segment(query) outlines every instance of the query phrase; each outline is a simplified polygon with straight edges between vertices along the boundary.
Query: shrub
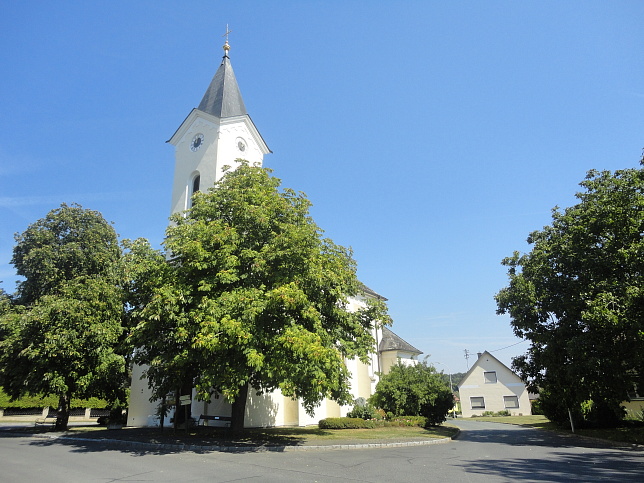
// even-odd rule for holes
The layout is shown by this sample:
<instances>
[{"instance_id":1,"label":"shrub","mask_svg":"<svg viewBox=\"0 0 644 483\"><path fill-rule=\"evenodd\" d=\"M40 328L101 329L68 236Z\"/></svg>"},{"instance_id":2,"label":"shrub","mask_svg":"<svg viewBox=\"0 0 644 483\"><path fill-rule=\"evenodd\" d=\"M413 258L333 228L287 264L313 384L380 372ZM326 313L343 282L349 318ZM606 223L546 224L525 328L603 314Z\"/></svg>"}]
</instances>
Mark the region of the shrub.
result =
<instances>
[{"instance_id":1,"label":"shrub","mask_svg":"<svg viewBox=\"0 0 644 483\"><path fill-rule=\"evenodd\" d=\"M413 426L424 427L428 425L426 417L421 416L401 416L385 421L384 422L383 426Z\"/></svg>"},{"instance_id":2,"label":"shrub","mask_svg":"<svg viewBox=\"0 0 644 483\"><path fill-rule=\"evenodd\" d=\"M445 421L447 416L454 406L454 399L453 394L447 390L445 391L438 391L426 401L422 404L420 414L425 417L426 421L425 426L435 426Z\"/></svg>"},{"instance_id":3,"label":"shrub","mask_svg":"<svg viewBox=\"0 0 644 483\"><path fill-rule=\"evenodd\" d=\"M321 429L369 429L377 427L375 421L366 421L360 418L328 418L322 419L318 422L318 427Z\"/></svg>"},{"instance_id":4,"label":"shrub","mask_svg":"<svg viewBox=\"0 0 644 483\"><path fill-rule=\"evenodd\" d=\"M474 415L471 417L498 417L509 416L512 414L507 410L503 410L501 411L496 412L490 411L484 411L480 416Z\"/></svg>"},{"instance_id":5,"label":"shrub","mask_svg":"<svg viewBox=\"0 0 644 483\"><path fill-rule=\"evenodd\" d=\"M370 429L376 427L376 423L373 421L366 421L360 418L350 418L347 417L343 418L326 418L319 421L318 426L321 429Z\"/></svg>"},{"instance_id":6,"label":"shrub","mask_svg":"<svg viewBox=\"0 0 644 483\"><path fill-rule=\"evenodd\" d=\"M624 416L624 409L619 404L615 404L611 401L599 401L587 400L571 406L569 414L569 409L564 401L556 395L543 388L540 392L540 405L545 416L550 420L563 427L570 427L570 415L572 415L575 427L580 428L607 427L617 427Z\"/></svg>"},{"instance_id":7,"label":"shrub","mask_svg":"<svg viewBox=\"0 0 644 483\"><path fill-rule=\"evenodd\" d=\"M544 412L542 408L541 401L540 399L536 399L531 401L531 411L532 415L544 415Z\"/></svg>"},{"instance_id":8,"label":"shrub","mask_svg":"<svg viewBox=\"0 0 644 483\"><path fill-rule=\"evenodd\" d=\"M428 427L427 419L422 416L400 416L390 419L370 420L366 420L359 418L352 418L348 417L340 418L327 418L319 421L318 425L320 429L371 429L379 427Z\"/></svg>"},{"instance_id":9,"label":"shrub","mask_svg":"<svg viewBox=\"0 0 644 483\"><path fill-rule=\"evenodd\" d=\"M422 363L410 366L404 365L399 361L397 365L392 366L389 373L381 376L376 388L375 394L368 401L373 405L384 410L389 418L400 416L425 416L427 425L434 425L442 423L446 418L449 411L453 408L454 402L453 394L434 368Z\"/></svg>"},{"instance_id":10,"label":"shrub","mask_svg":"<svg viewBox=\"0 0 644 483\"><path fill-rule=\"evenodd\" d=\"M11 402L10 396L0 389L0 408L38 408L51 407L56 408L58 404L58 397L54 396L24 396ZM102 409L107 407L108 403L106 400L93 397L85 399L72 398L71 404L71 408L87 408Z\"/></svg>"},{"instance_id":11,"label":"shrub","mask_svg":"<svg viewBox=\"0 0 644 483\"><path fill-rule=\"evenodd\" d=\"M371 405L363 398L359 396L354 402L354 406L352 410L347 413L347 417L352 418L360 418L365 420L374 419L378 418L378 414L375 408Z\"/></svg>"}]
</instances>

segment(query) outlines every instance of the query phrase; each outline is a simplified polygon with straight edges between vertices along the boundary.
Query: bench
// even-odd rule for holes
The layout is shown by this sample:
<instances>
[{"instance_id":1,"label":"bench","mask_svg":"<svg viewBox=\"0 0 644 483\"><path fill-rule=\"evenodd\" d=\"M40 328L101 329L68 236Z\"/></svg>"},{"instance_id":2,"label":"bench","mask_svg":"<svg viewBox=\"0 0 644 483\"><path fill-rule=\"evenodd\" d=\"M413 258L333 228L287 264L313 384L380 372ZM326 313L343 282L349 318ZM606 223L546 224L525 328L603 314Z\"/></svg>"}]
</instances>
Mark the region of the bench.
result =
<instances>
[{"instance_id":1,"label":"bench","mask_svg":"<svg viewBox=\"0 0 644 483\"><path fill-rule=\"evenodd\" d=\"M206 415L201 414L197 422L197 425L206 425L202 423L206 423L208 421L221 421L226 423L225 427L229 427L232 420L232 417L228 416Z\"/></svg>"},{"instance_id":2,"label":"bench","mask_svg":"<svg viewBox=\"0 0 644 483\"><path fill-rule=\"evenodd\" d=\"M35 421L35 425L44 424L55 424L57 419L57 415L49 415L45 417L37 418Z\"/></svg>"}]
</instances>

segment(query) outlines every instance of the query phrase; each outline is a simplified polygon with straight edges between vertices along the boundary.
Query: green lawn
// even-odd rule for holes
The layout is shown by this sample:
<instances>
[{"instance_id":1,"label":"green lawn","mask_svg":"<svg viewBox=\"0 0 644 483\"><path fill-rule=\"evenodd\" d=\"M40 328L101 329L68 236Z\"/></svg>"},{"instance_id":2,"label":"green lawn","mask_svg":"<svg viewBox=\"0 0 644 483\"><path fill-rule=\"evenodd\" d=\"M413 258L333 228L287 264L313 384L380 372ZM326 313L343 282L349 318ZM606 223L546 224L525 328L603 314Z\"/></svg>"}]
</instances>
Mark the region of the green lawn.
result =
<instances>
[{"instance_id":1,"label":"green lawn","mask_svg":"<svg viewBox=\"0 0 644 483\"><path fill-rule=\"evenodd\" d=\"M284 428L249 429L239 432L233 432L227 429L203 427L191 428L187 433L181 429L175 431L167 426L162 433L159 428L124 428L120 430L110 430L94 424L79 426L71 426L66 434L84 438L97 439L103 438L156 443L206 445L235 445L242 446L285 445L289 446L302 445L323 445L367 443L391 443L443 438L450 438L459 432L457 428L446 426L439 426L426 429L419 427L386 427L370 429L352 429L332 430L320 429L316 426ZM28 432L44 432L53 431L52 427L37 426L22 429Z\"/></svg>"},{"instance_id":2,"label":"green lawn","mask_svg":"<svg viewBox=\"0 0 644 483\"><path fill-rule=\"evenodd\" d=\"M633 421L624 421L623 427L606 429L577 429L576 434L583 436L593 437L612 441L633 444L644 444L644 423ZM517 416L495 417L481 417L471 418L472 420L503 423L520 425L555 431L565 434L571 434L570 428L561 427L551 422L544 416L534 415L536 416Z\"/></svg>"},{"instance_id":3,"label":"green lawn","mask_svg":"<svg viewBox=\"0 0 644 483\"><path fill-rule=\"evenodd\" d=\"M448 420L445 425L426 429L418 427L385 427L370 429L352 429L332 430L320 429L316 426L288 428L251 429L236 433L221 429L204 427L193 428L187 433L183 430L179 430L175 433L172 428L167 428L162 432L157 428L125 428L119 431L108 430L104 427L93 424L69 427L68 434L93 438L107 438L156 442L198 444L269 445L313 445L346 444L350 442L375 443L400 442L424 439L452 437L458 432L457 428L450 426ZM578 429L575 434L623 443L644 445L644 423L626 420L623 427L611 429ZM563 434L571 434L570 429L556 425L543 416L509 416L505 417L478 417L471 420L521 425L559 432ZM54 430L51 425L23 428L27 432L44 432Z\"/></svg>"},{"instance_id":4,"label":"green lawn","mask_svg":"<svg viewBox=\"0 0 644 483\"><path fill-rule=\"evenodd\" d=\"M530 416L503 416L479 417L467 418L472 420L503 423L527 426L538 427L546 429L551 429L549 425L556 426L548 420L545 416L539 415L532 415Z\"/></svg>"},{"instance_id":5,"label":"green lawn","mask_svg":"<svg viewBox=\"0 0 644 483\"><path fill-rule=\"evenodd\" d=\"M344 440L375 440L383 442L400 441L406 441L412 439L442 438L451 437L459 431L455 428L446 426L439 426L427 429L419 427L385 427L369 429L347 429L335 430L319 429L316 425L302 428L273 428L248 430L252 436L257 436L287 438L293 438L297 439L304 438L310 443L321 442L330 442Z\"/></svg>"}]
</instances>

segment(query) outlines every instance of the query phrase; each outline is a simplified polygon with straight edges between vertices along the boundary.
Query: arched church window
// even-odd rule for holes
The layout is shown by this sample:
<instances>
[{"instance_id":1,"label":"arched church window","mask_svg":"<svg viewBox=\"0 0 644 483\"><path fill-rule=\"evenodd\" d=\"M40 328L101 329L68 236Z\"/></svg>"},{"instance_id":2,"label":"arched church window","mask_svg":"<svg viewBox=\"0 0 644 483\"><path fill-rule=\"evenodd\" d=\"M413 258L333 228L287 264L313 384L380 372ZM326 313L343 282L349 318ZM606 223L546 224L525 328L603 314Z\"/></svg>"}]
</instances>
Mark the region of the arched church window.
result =
<instances>
[{"instance_id":1,"label":"arched church window","mask_svg":"<svg viewBox=\"0 0 644 483\"><path fill-rule=\"evenodd\" d=\"M191 208L192 206L192 198L195 193L199 192L200 188L200 175L198 174L193 177L188 198L187 207L187 208Z\"/></svg>"}]
</instances>

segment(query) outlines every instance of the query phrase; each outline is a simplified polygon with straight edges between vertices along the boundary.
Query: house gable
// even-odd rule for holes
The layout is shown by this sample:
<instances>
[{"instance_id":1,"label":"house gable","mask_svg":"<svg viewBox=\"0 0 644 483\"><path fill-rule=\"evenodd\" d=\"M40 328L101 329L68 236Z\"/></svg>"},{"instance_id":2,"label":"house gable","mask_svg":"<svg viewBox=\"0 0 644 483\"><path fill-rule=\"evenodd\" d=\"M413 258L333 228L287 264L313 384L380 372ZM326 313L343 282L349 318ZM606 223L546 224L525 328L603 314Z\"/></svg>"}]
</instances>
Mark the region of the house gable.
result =
<instances>
[{"instance_id":1,"label":"house gable","mask_svg":"<svg viewBox=\"0 0 644 483\"><path fill-rule=\"evenodd\" d=\"M524 383L514 372L486 351L479 355L478 359L464 377L459 387L461 406L463 417L469 417L482 414L487 411L497 412L507 410L513 415L531 415L531 410L528 393Z\"/></svg>"}]
</instances>

